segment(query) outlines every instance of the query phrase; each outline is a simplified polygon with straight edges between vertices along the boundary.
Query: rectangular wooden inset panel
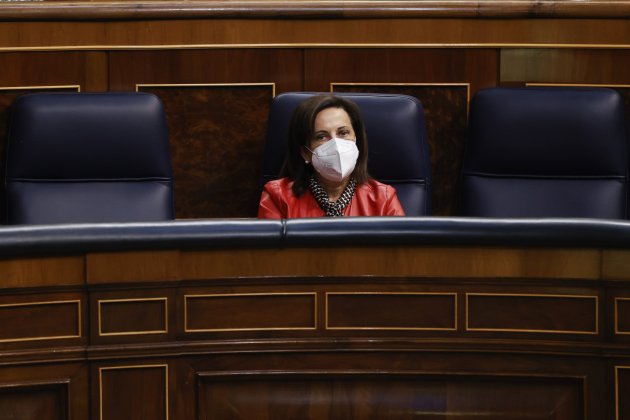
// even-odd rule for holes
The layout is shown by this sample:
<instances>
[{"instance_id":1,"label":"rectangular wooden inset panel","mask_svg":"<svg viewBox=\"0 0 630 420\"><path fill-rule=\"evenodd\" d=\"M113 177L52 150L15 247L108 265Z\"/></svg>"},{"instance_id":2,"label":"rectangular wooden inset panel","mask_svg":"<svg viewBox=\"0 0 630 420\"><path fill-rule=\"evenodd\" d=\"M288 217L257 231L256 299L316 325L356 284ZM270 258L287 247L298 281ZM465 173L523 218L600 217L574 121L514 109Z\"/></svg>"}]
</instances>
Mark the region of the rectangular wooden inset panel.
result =
<instances>
[{"instance_id":1,"label":"rectangular wooden inset panel","mask_svg":"<svg viewBox=\"0 0 630 420\"><path fill-rule=\"evenodd\" d=\"M621 420L630 418L630 400L626 397L630 392L630 366L615 366L615 404L616 420Z\"/></svg>"},{"instance_id":2,"label":"rectangular wooden inset panel","mask_svg":"<svg viewBox=\"0 0 630 420\"><path fill-rule=\"evenodd\" d=\"M116 335L153 334L168 332L167 321L168 316L167 298L140 298L134 299L98 300L99 318L99 335L103 336Z\"/></svg>"},{"instance_id":3,"label":"rectangular wooden inset panel","mask_svg":"<svg viewBox=\"0 0 630 420\"><path fill-rule=\"evenodd\" d=\"M232 418L247 419L296 419L300 418L323 419L408 419L412 418L433 419L454 418L503 420L510 419L584 419L583 381L571 378L495 377L452 375L394 375L390 374L372 375L345 374L341 375L295 375L287 374L269 375L249 373L233 377L201 376L199 382L198 413L201 420Z\"/></svg>"},{"instance_id":4,"label":"rectangular wooden inset panel","mask_svg":"<svg viewBox=\"0 0 630 420\"><path fill-rule=\"evenodd\" d=\"M57 384L32 384L7 387L0 386L0 418L5 419L34 420L69 420L68 393L67 384L59 383Z\"/></svg>"},{"instance_id":5,"label":"rectangular wooden inset panel","mask_svg":"<svg viewBox=\"0 0 630 420\"><path fill-rule=\"evenodd\" d=\"M598 334L598 298L594 296L558 295L480 294L466 294L466 306L467 310L466 327L467 331L490 331L560 333L591 334Z\"/></svg>"},{"instance_id":6,"label":"rectangular wooden inset panel","mask_svg":"<svg viewBox=\"0 0 630 420\"><path fill-rule=\"evenodd\" d=\"M608 280L630 280L630 250L604 250L602 253L602 278Z\"/></svg>"},{"instance_id":7,"label":"rectangular wooden inset panel","mask_svg":"<svg viewBox=\"0 0 630 420\"><path fill-rule=\"evenodd\" d=\"M127 366L105 367L99 369L100 415L100 420L136 420L141 419L162 420L168 420L168 365L138 365L136 366Z\"/></svg>"},{"instance_id":8,"label":"rectangular wooden inset panel","mask_svg":"<svg viewBox=\"0 0 630 420\"><path fill-rule=\"evenodd\" d=\"M185 296L185 332L260 330L303 330L316 328L316 293L279 293L277 294L243 294L191 295Z\"/></svg>"},{"instance_id":9,"label":"rectangular wooden inset panel","mask_svg":"<svg viewBox=\"0 0 630 420\"><path fill-rule=\"evenodd\" d=\"M630 334L630 298L614 298L614 308L615 334Z\"/></svg>"},{"instance_id":10,"label":"rectangular wooden inset panel","mask_svg":"<svg viewBox=\"0 0 630 420\"><path fill-rule=\"evenodd\" d=\"M398 329L421 330L455 330L457 325L456 314L457 299L455 294L409 293L326 293L327 329Z\"/></svg>"},{"instance_id":11,"label":"rectangular wooden inset panel","mask_svg":"<svg viewBox=\"0 0 630 420\"><path fill-rule=\"evenodd\" d=\"M463 153L466 128L470 84L455 84L371 83L332 83L331 91L339 92L380 93L409 95L417 98L421 101L425 115L427 137L429 146L432 176L432 184L440 188L432 188L432 214L443 216L455 214L458 194L457 187ZM368 140L371 133L367 132Z\"/></svg>"},{"instance_id":12,"label":"rectangular wooden inset panel","mask_svg":"<svg viewBox=\"0 0 630 420\"><path fill-rule=\"evenodd\" d=\"M81 312L79 299L68 301L33 302L10 304L0 304L0 342L25 341L72 338L77 338L81 336Z\"/></svg>"},{"instance_id":13,"label":"rectangular wooden inset panel","mask_svg":"<svg viewBox=\"0 0 630 420\"><path fill-rule=\"evenodd\" d=\"M275 92L273 83L260 84L206 85L137 86L139 91L153 93L160 97L164 105L168 123L173 163L177 218L242 217L255 217L260 197L258 182L268 111Z\"/></svg>"}]
</instances>

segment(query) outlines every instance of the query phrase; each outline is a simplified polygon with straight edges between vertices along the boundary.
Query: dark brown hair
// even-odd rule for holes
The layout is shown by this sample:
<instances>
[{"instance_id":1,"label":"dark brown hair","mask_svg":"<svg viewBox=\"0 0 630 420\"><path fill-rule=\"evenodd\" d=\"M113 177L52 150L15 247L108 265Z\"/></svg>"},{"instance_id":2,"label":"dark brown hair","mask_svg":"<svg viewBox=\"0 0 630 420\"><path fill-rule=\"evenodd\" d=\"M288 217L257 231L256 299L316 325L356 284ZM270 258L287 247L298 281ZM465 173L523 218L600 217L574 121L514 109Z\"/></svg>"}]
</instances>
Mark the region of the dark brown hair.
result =
<instances>
[{"instance_id":1,"label":"dark brown hair","mask_svg":"<svg viewBox=\"0 0 630 420\"><path fill-rule=\"evenodd\" d=\"M340 96L328 95L318 95L309 98L302 102L295 110L292 116L289 129L287 153L281 173L281 177L289 177L294 181L292 191L298 197L308 188L308 181L314 170L312 165L305 163L301 153L302 148L309 145L309 141L314 137L314 125L316 117L322 110L330 108L343 108L349 116L356 136L356 144L359 151L359 156L352 176L359 185L370 178L367 168L368 149L367 138L363 121L358 106L353 102Z\"/></svg>"}]
</instances>

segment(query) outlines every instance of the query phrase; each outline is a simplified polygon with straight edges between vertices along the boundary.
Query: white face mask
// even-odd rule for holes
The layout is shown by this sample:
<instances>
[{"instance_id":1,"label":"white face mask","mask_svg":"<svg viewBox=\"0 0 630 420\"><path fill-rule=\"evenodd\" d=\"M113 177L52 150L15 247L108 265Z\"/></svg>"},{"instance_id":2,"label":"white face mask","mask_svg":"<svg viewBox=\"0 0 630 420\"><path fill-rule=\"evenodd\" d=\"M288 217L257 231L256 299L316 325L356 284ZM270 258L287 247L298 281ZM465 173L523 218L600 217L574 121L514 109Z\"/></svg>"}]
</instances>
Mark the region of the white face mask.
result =
<instances>
[{"instance_id":1,"label":"white face mask","mask_svg":"<svg viewBox=\"0 0 630 420\"><path fill-rule=\"evenodd\" d=\"M354 169L359 155L359 151L354 140L349 140L333 138L313 150L312 162L315 169L323 178L332 182L340 182L348 176Z\"/></svg>"}]
</instances>

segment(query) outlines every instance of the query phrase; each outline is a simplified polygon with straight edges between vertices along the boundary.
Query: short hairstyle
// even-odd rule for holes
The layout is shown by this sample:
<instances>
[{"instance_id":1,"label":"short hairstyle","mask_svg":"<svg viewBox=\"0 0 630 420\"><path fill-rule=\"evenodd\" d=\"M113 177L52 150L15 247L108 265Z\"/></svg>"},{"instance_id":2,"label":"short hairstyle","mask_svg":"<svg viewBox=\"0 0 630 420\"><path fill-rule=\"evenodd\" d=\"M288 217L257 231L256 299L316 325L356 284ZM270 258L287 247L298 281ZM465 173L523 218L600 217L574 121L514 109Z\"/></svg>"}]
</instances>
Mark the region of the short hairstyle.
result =
<instances>
[{"instance_id":1,"label":"short hairstyle","mask_svg":"<svg viewBox=\"0 0 630 420\"><path fill-rule=\"evenodd\" d=\"M317 115L322 111L329 108L342 108L349 115L356 138L356 143L359 153L356 165L351 175L359 185L367 181L370 177L367 169L368 149L367 138L363 121L358 107L354 102L342 97L329 94L313 96L303 101L294 111L290 123L286 155L280 177L288 177L293 180L292 192L299 197L308 187L308 181L314 170L312 165L305 163L301 153L302 147L309 145L309 141L314 137L314 126Z\"/></svg>"}]
</instances>

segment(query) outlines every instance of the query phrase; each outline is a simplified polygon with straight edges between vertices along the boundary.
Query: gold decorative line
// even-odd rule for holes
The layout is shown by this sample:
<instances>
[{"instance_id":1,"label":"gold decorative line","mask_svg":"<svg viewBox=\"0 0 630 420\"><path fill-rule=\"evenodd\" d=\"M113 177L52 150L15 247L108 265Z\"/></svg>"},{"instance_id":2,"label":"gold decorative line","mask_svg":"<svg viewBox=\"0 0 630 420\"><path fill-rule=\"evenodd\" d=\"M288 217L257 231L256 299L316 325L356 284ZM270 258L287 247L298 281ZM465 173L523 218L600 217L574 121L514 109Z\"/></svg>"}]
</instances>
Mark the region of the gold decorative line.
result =
<instances>
[{"instance_id":1,"label":"gold decorative line","mask_svg":"<svg viewBox=\"0 0 630 420\"><path fill-rule=\"evenodd\" d=\"M190 295L184 295L184 332L227 332L250 331L292 331L315 330L317 329L317 292L286 292L284 293L247 293L225 294L212 294ZM243 296L313 296L314 318L314 323L312 327L271 327L249 328L222 328L200 329L192 329L188 328L188 299L211 297L227 298L236 297L241 297Z\"/></svg>"},{"instance_id":2,"label":"gold decorative line","mask_svg":"<svg viewBox=\"0 0 630 420\"><path fill-rule=\"evenodd\" d=\"M457 293L424 292L326 292L325 307L325 330L377 330L422 331L457 331L457 319L458 315L457 310ZM434 296L454 296L454 326L449 328L425 327L329 327L329 312L328 299L329 295L397 295L406 296L411 295Z\"/></svg>"},{"instance_id":3,"label":"gold decorative line","mask_svg":"<svg viewBox=\"0 0 630 420\"><path fill-rule=\"evenodd\" d=\"M0 47L0 52L57 51L127 50L157 50L202 49L227 49L242 48L246 49L265 48L269 49L276 48L423 48L427 49L452 48L469 48L473 49L490 48L554 49L630 49L630 44L587 44L579 43L573 44L565 43L470 43L460 42L462 43L239 43L233 44L229 43L215 44L160 44L128 45L71 45L49 46L5 47Z\"/></svg>"},{"instance_id":4,"label":"gold decorative line","mask_svg":"<svg viewBox=\"0 0 630 420\"><path fill-rule=\"evenodd\" d=\"M37 90L58 89L76 89L77 93L81 91L80 85L53 85L49 86L43 85L41 86L9 86L11 87L6 86L0 87L0 91L23 90Z\"/></svg>"},{"instance_id":5,"label":"gold decorative line","mask_svg":"<svg viewBox=\"0 0 630 420\"><path fill-rule=\"evenodd\" d=\"M618 377L618 373L620 369L630 369L630 366L615 366L615 411L616 417L615 415L616 420L619 420L619 390Z\"/></svg>"},{"instance_id":6,"label":"gold decorative line","mask_svg":"<svg viewBox=\"0 0 630 420\"><path fill-rule=\"evenodd\" d=\"M598 296L582 295L539 294L522 294L500 293L466 293L465 298L465 331L477 331L500 332L515 332L538 333L574 334L594 335L598 335L599 313L599 300ZM596 304L595 311L595 331L565 330L545 330L498 328L473 328L469 327L469 296L491 296L526 297L559 298L569 298L594 299Z\"/></svg>"},{"instance_id":7,"label":"gold decorative line","mask_svg":"<svg viewBox=\"0 0 630 420\"><path fill-rule=\"evenodd\" d=\"M597 87L620 88L630 88L630 85L618 84L589 84L579 83L575 84L565 83L526 83L525 86L530 87Z\"/></svg>"},{"instance_id":8,"label":"gold decorative line","mask_svg":"<svg viewBox=\"0 0 630 420\"><path fill-rule=\"evenodd\" d=\"M44 340L79 338L83 335L81 333L82 327L81 304L81 300L66 300L64 301L42 301L6 304L0 304L0 308L7 307L35 306L38 305L54 305L76 303L77 305L77 334L75 335L52 336L30 337L15 339L0 339L0 343L9 342L20 342Z\"/></svg>"},{"instance_id":9,"label":"gold decorative line","mask_svg":"<svg viewBox=\"0 0 630 420\"><path fill-rule=\"evenodd\" d=\"M169 419L168 386L168 364L154 364L152 365L137 365L121 366L99 367L99 416L100 420L103 420L103 379L102 375L103 371L110 370L139 369L156 368L160 367L165 369L165 419L168 420Z\"/></svg>"},{"instance_id":10,"label":"gold decorative line","mask_svg":"<svg viewBox=\"0 0 630 420\"><path fill-rule=\"evenodd\" d=\"M275 82L263 82L259 83L185 83L179 84L175 83L163 84L136 84L136 92L138 92L140 88L145 87L225 87L234 86L238 87L249 86L271 86L272 90L272 98L275 98L276 85Z\"/></svg>"},{"instance_id":11,"label":"gold decorative line","mask_svg":"<svg viewBox=\"0 0 630 420\"><path fill-rule=\"evenodd\" d=\"M98 300L98 332L99 336L113 336L132 335L155 334L159 334L168 333L168 301L167 297L157 297L155 298L138 298L118 299ZM112 332L102 333L102 320L101 303L108 303L131 302L144 302L147 301L164 301L164 324L165 328L162 330L130 331L122 332Z\"/></svg>"}]
</instances>

